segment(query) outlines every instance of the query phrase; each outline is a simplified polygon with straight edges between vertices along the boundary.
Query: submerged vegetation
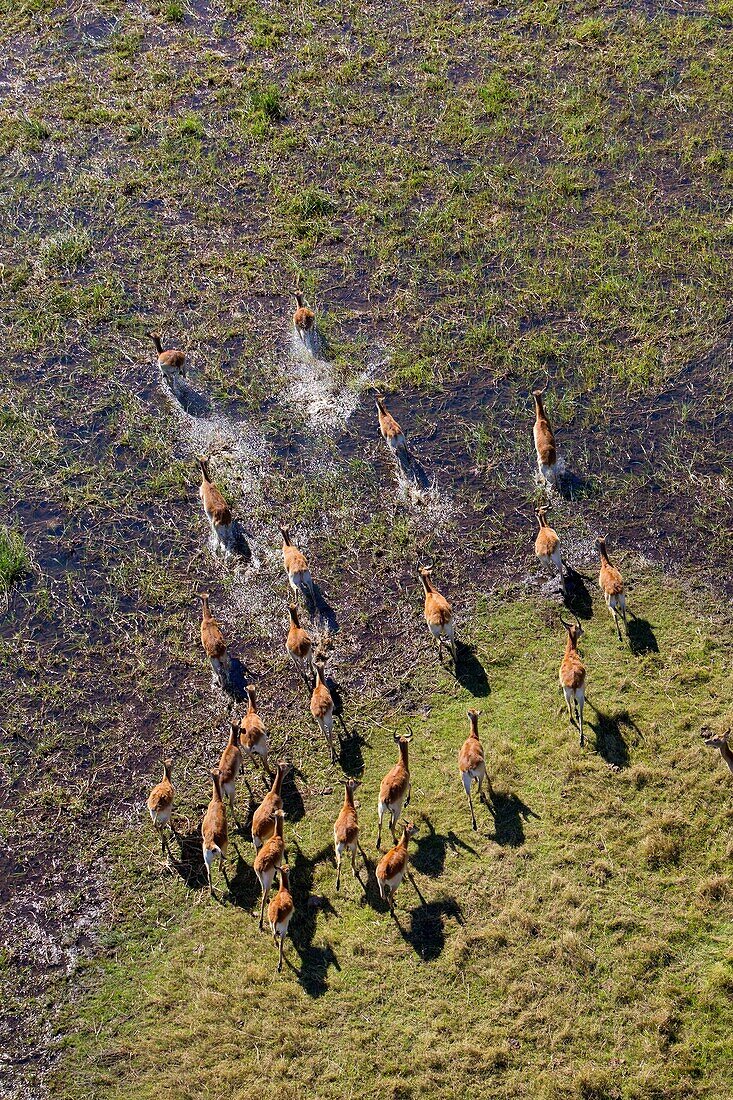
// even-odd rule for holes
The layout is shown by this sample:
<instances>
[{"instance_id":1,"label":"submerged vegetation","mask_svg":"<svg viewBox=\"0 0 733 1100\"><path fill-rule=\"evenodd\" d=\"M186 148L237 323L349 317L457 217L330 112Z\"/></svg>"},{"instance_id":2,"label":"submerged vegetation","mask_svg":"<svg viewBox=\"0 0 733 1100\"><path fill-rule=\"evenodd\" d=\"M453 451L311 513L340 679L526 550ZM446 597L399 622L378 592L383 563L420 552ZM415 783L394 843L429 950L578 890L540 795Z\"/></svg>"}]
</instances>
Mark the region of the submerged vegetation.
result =
<instances>
[{"instance_id":1,"label":"submerged vegetation","mask_svg":"<svg viewBox=\"0 0 733 1100\"><path fill-rule=\"evenodd\" d=\"M0 1094L76 1097L258 1095L275 1074L283 1097L522 1095L547 1100L678 1100L731 1095L731 776L698 733L731 725L729 525L733 383L730 352L731 160L726 144L733 74L729 4L484 3L307 0L288 10L270 0L69 5L36 1L2 5L6 96L0 112L4 172L0 352L2 458L13 473L1 487L0 586L6 599L0 674L6 713L1 751L3 1046L15 1075ZM210 904L194 865L166 871L142 808L161 755L173 757L179 827L192 852L231 710L214 692L199 646L197 591L209 590L234 658L254 681L274 745L296 764L285 794L295 910L283 976L274 976L275 951L250 914L257 899L245 830L227 905ZM337 621L330 669L341 686L347 731L339 767L365 776L358 793L365 851L372 866L378 779L393 760L393 731L414 725L414 883L400 886L397 927L369 889L365 902L346 867L337 899L330 846L342 791L283 652L288 599L278 551L277 523L290 523ZM529 391L544 384L565 483L548 516L576 573L575 603L588 679L585 751L570 728L556 679L564 640L553 592L533 564L535 484ZM458 680L440 669L428 645L415 566L430 555L458 617ZM211 554L196 495L202 451L253 551L247 569ZM469 705L477 705L497 803L474 834L456 765ZM401 484L377 433L372 387L386 394L429 488L417 504ZM596 591L594 539L606 533L629 586L630 629L622 644ZM294 361L286 325L296 285L315 309L331 364ZM161 387L148 331L186 352L191 385L180 408Z\"/></svg>"}]
</instances>

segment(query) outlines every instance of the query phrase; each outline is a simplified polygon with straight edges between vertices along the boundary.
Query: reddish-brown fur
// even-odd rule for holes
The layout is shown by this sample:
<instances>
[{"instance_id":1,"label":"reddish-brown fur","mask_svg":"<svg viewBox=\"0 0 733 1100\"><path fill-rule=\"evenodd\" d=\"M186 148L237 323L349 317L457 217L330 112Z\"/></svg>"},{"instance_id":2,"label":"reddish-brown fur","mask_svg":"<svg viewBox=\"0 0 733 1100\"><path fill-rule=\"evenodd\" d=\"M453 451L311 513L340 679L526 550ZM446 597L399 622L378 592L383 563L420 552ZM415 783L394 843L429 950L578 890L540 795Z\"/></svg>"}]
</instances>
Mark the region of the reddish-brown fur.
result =
<instances>
[{"instance_id":1,"label":"reddish-brown fur","mask_svg":"<svg viewBox=\"0 0 733 1100\"><path fill-rule=\"evenodd\" d=\"M306 661L312 652L313 645L309 634L300 624L296 605L289 605L290 625L286 643L287 652L301 661Z\"/></svg>"},{"instance_id":2,"label":"reddish-brown fur","mask_svg":"<svg viewBox=\"0 0 733 1100\"><path fill-rule=\"evenodd\" d=\"M451 604L437 589L432 581L431 570L422 566L419 571L419 575L424 588L425 595L424 606L424 617L428 625L445 625L450 622L453 613Z\"/></svg>"},{"instance_id":3,"label":"reddish-brown fur","mask_svg":"<svg viewBox=\"0 0 733 1100\"><path fill-rule=\"evenodd\" d=\"M380 431L385 441L396 440L401 437L405 438L401 427L392 415L387 411L383 398L377 397L375 400L377 408Z\"/></svg>"},{"instance_id":4,"label":"reddish-brown fur","mask_svg":"<svg viewBox=\"0 0 733 1100\"><path fill-rule=\"evenodd\" d=\"M390 828L394 837L396 819L409 802L410 784L409 761L409 745L412 735L395 737L399 751L399 760L395 765L383 778L380 785L378 809L379 820L376 846L379 848L381 841L382 820L385 812L390 811Z\"/></svg>"},{"instance_id":5,"label":"reddish-brown fur","mask_svg":"<svg viewBox=\"0 0 733 1100\"><path fill-rule=\"evenodd\" d=\"M568 628L568 635L564 654L560 668L560 681L561 685L575 690L584 686L586 674L585 668L578 653L578 634L575 625Z\"/></svg>"},{"instance_id":6,"label":"reddish-brown fur","mask_svg":"<svg viewBox=\"0 0 733 1100\"><path fill-rule=\"evenodd\" d=\"M171 781L171 775L172 761L168 759L163 762L164 773L162 779L151 791L147 801L147 806L151 813L160 814L172 807L174 796L174 790Z\"/></svg>"},{"instance_id":7,"label":"reddish-brown fur","mask_svg":"<svg viewBox=\"0 0 733 1100\"><path fill-rule=\"evenodd\" d=\"M256 704L256 693L253 685L247 685L246 690L248 698L248 710L241 720L240 727L245 748L252 756L256 746L260 745L263 739L267 737L266 729L257 711ZM260 755L267 767L267 753L253 754Z\"/></svg>"},{"instance_id":8,"label":"reddish-brown fur","mask_svg":"<svg viewBox=\"0 0 733 1100\"><path fill-rule=\"evenodd\" d=\"M269 904L267 913L274 940L278 945L278 973L282 971L283 957L283 942L294 911L294 903L290 891L289 868L282 864L279 869L280 879L280 888Z\"/></svg>"},{"instance_id":9,"label":"reddish-brown fur","mask_svg":"<svg viewBox=\"0 0 733 1100\"><path fill-rule=\"evenodd\" d=\"M281 533L283 537L283 544L282 551L284 564L288 574L304 572L308 570L308 564L304 555L296 546L291 543L288 528L281 528Z\"/></svg>"},{"instance_id":10,"label":"reddish-brown fur","mask_svg":"<svg viewBox=\"0 0 733 1100\"><path fill-rule=\"evenodd\" d=\"M543 465L554 468L557 460L557 453L554 435L544 409L542 398L542 391L533 391L535 410L535 421L533 431L535 446L538 458Z\"/></svg>"},{"instance_id":11,"label":"reddish-brown fur","mask_svg":"<svg viewBox=\"0 0 733 1100\"><path fill-rule=\"evenodd\" d=\"M158 366L162 369L167 368L171 368L175 370L181 370L185 362L186 356L183 351L176 349L163 350L160 334L156 333L148 333L155 346L158 357Z\"/></svg>"},{"instance_id":12,"label":"reddish-brown fur","mask_svg":"<svg viewBox=\"0 0 733 1100\"><path fill-rule=\"evenodd\" d=\"M559 538L555 531L548 524L545 517L545 509L538 509L537 514L539 529L535 543L535 552L538 557L551 557L553 553L559 546Z\"/></svg>"},{"instance_id":13,"label":"reddish-brown fur","mask_svg":"<svg viewBox=\"0 0 733 1100\"><path fill-rule=\"evenodd\" d=\"M232 515L231 510L218 489L211 480L207 458L198 458L202 475L202 481L199 492L204 508L214 525L228 527L232 521Z\"/></svg>"},{"instance_id":14,"label":"reddish-brown fur","mask_svg":"<svg viewBox=\"0 0 733 1100\"><path fill-rule=\"evenodd\" d=\"M405 824L400 841L382 857L376 869L376 875L382 896L387 898L392 911L394 907L394 899L399 883L390 888L387 884L398 875L403 876L407 868L409 853L408 849L409 841L416 833L417 829L413 823L409 822Z\"/></svg>"},{"instance_id":15,"label":"reddish-brown fur","mask_svg":"<svg viewBox=\"0 0 733 1100\"><path fill-rule=\"evenodd\" d=\"M344 783L345 793L343 805L334 825L334 842L336 853L337 871L336 890L340 888L341 862L344 850L351 850L352 868L356 875L355 859L359 833L358 818L354 800L354 792L358 785L358 781L351 779Z\"/></svg>"},{"instance_id":16,"label":"reddish-brown fur","mask_svg":"<svg viewBox=\"0 0 733 1100\"><path fill-rule=\"evenodd\" d=\"M617 596L622 594L624 590L624 586L622 576L620 572L611 562L608 556L605 539L599 539L597 544L601 561L601 566L599 574L599 585L606 596Z\"/></svg>"},{"instance_id":17,"label":"reddish-brown fur","mask_svg":"<svg viewBox=\"0 0 733 1100\"><path fill-rule=\"evenodd\" d=\"M704 729L701 733L706 746L718 750L722 758L729 770L733 773L733 751L728 742L728 738L731 732L730 728L724 733L716 735L708 729Z\"/></svg>"},{"instance_id":18,"label":"reddish-brown fur","mask_svg":"<svg viewBox=\"0 0 733 1100\"><path fill-rule=\"evenodd\" d=\"M240 728L231 722L230 735L226 746L221 755L219 763L219 774L220 786L225 792L227 788L233 788L242 766L242 756L240 746ZM234 807L234 794L232 789L229 795L232 808Z\"/></svg>"},{"instance_id":19,"label":"reddish-brown fur","mask_svg":"<svg viewBox=\"0 0 733 1100\"><path fill-rule=\"evenodd\" d=\"M297 330L307 331L311 329L315 320L315 316L313 311L305 306L302 293L296 291L295 295L297 307L293 315L293 324Z\"/></svg>"},{"instance_id":20,"label":"reddish-brown fur","mask_svg":"<svg viewBox=\"0 0 733 1100\"><path fill-rule=\"evenodd\" d=\"M271 789L255 812L252 821L252 836L256 849L275 833L276 813L282 809L282 799L281 795L283 779L287 765L281 761L278 765Z\"/></svg>"},{"instance_id":21,"label":"reddish-brown fur","mask_svg":"<svg viewBox=\"0 0 733 1100\"><path fill-rule=\"evenodd\" d=\"M222 660L226 654L226 646L223 635L216 620L210 610L208 594L201 594L202 606L202 619L200 631L202 645L206 654L209 659Z\"/></svg>"},{"instance_id":22,"label":"reddish-brown fur","mask_svg":"<svg viewBox=\"0 0 733 1100\"><path fill-rule=\"evenodd\" d=\"M211 864L216 854L220 853L223 864L226 854L228 837L226 812L222 799L218 772L212 773L213 787L212 796L202 823L202 845L211 894L213 894L213 887L211 873Z\"/></svg>"},{"instance_id":23,"label":"reddish-brown fur","mask_svg":"<svg viewBox=\"0 0 733 1100\"><path fill-rule=\"evenodd\" d=\"M275 811L275 832L261 847L254 861L254 870L261 884L262 892L259 927L263 927L265 904L267 894L276 868L280 867L284 858L285 850L283 835L283 813L281 809Z\"/></svg>"}]
</instances>

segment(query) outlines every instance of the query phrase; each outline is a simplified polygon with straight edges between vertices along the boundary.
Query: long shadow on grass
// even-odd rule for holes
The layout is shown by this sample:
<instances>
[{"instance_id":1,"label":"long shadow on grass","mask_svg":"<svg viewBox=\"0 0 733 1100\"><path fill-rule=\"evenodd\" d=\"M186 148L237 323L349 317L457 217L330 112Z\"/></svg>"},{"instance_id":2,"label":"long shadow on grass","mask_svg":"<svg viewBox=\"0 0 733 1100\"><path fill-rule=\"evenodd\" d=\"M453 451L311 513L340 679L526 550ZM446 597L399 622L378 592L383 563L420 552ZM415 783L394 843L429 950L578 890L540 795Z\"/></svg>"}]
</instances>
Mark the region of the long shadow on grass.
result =
<instances>
[{"instance_id":1,"label":"long shadow on grass","mask_svg":"<svg viewBox=\"0 0 733 1100\"><path fill-rule=\"evenodd\" d=\"M335 611L318 585L314 584L315 604L308 609L312 612L314 620L320 628L332 635L337 633L339 629L339 622Z\"/></svg>"},{"instance_id":2,"label":"long shadow on grass","mask_svg":"<svg viewBox=\"0 0 733 1100\"><path fill-rule=\"evenodd\" d=\"M490 695L490 686L487 674L477 655L477 651L475 645L457 640L456 647L457 651L456 660L455 676L458 682L476 698L482 698Z\"/></svg>"},{"instance_id":3,"label":"long shadow on grass","mask_svg":"<svg viewBox=\"0 0 733 1100\"><path fill-rule=\"evenodd\" d=\"M571 566L567 565L565 571L565 581L566 589L565 604L567 608L581 619L591 619L593 615L593 605L592 596L585 582L586 578Z\"/></svg>"},{"instance_id":4,"label":"long shadow on grass","mask_svg":"<svg viewBox=\"0 0 733 1100\"><path fill-rule=\"evenodd\" d=\"M305 807L302 796L296 782L296 777L302 777L302 773L292 764L286 771L283 778L281 794L286 821L293 822L300 821L305 815Z\"/></svg>"},{"instance_id":5,"label":"long shadow on grass","mask_svg":"<svg viewBox=\"0 0 733 1100\"><path fill-rule=\"evenodd\" d=\"M181 831L176 830L171 848L170 864L184 883L190 889L200 889L208 884L207 874L203 858L201 828L199 822L193 830ZM176 841L180 850L180 856L174 856Z\"/></svg>"},{"instance_id":6,"label":"long shadow on grass","mask_svg":"<svg viewBox=\"0 0 733 1100\"><path fill-rule=\"evenodd\" d=\"M460 839L452 830L445 836L437 832L428 817L420 820L420 831L424 824L428 830L428 835L417 835L414 842L415 846L411 859L412 866L420 873L431 877L438 876L443 872L447 853L449 849L455 853L460 849L475 855L477 854L475 849Z\"/></svg>"},{"instance_id":7,"label":"long shadow on grass","mask_svg":"<svg viewBox=\"0 0 733 1100\"><path fill-rule=\"evenodd\" d=\"M410 910L410 926L409 931L402 930L397 913L395 919L405 939L422 959L427 962L436 960L443 952L445 945L445 919L455 919L460 924L464 923L461 908L453 897L427 903L423 900L421 904Z\"/></svg>"},{"instance_id":8,"label":"long shadow on grass","mask_svg":"<svg viewBox=\"0 0 733 1100\"><path fill-rule=\"evenodd\" d=\"M339 764L345 775L353 777L361 777L365 766L362 748L364 746L370 747L370 742L360 733L352 727L350 734L340 745Z\"/></svg>"},{"instance_id":9,"label":"long shadow on grass","mask_svg":"<svg viewBox=\"0 0 733 1100\"><path fill-rule=\"evenodd\" d=\"M596 749L605 761L620 771L629 765L629 752L624 730L633 732L635 742L641 734L639 728L630 716L627 710L620 711L612 715L597 709L590 700L585 700L596 715L595 721L587 721L596 734Z\"/></svg>"},{"instance_id":10,"label":"long shadow on grass","mask_svg":"<svg viewBox=\"0 0 733 1100\"><path fill-rule=\"evenodd\" d=\"M330 844L311 858L305 856L297 843L293 843L289 859L291 887L295 905L295 909L290 926L290 935L294 947L300 959L300 968L291 967L297 975L299 982L307 994L312 997L321 997L328 989L328 971L331 966L340 971L338 959L330 944L314 945L319 913L336 913L328 899L314 897L311 892L316 864L328 858L332 850Z\"/></svg>"},{"instance_id":11,"label":"long shadow on grass","mask_svg":"<svg viewBox=\"0 0 733 1100\"><path fill-rule=\"evenodd\" d=\"M519 847L525 843L524 823L531 817L538 818L540 817L513 792L503 792L494 790L492 801L494 817L494 839L500 846Z\"/></svg>"},{"instance_id":12,"label":"long shadow on grass","mask_svg":"<svg viewBox=\"0 0 733 1100\"><path fill-rule=\"evenodd\" d=\"M629 646L632 653L636 656L659 652L658 642L650 623L645 619L638 617L631 612L627 612L627 634Z\"/></svg>"}]
</instances>

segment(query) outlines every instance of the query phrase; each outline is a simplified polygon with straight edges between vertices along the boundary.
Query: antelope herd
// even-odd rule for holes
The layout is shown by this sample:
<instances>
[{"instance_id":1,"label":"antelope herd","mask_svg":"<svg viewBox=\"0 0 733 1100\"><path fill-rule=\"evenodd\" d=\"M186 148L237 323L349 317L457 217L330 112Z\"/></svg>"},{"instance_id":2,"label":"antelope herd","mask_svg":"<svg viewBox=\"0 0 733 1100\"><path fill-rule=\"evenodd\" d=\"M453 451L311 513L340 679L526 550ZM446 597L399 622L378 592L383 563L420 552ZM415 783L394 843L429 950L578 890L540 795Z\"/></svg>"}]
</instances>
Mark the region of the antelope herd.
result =
<instances>
[{"instance_id":1,"label":"antelope herd","mask_svg":"<svg viewBox=\"0 0 733 1100\"><path fill-rule=\"evenodd\" d=\"M286 856L282 787L291 765L282 759L271 772L267 727L258 713L254 685L246 685L247 712L230 723L230 733L212 777L212 795L201 825L201 847L210 893L215 895L211 869L218 860L227 885L226 861L228 841L227 804L236 823L236 786L247 758L267 780L270 788L252 816L251 836L255 854L253 867L261 888L259 927L263 929L265 910L278 954L278 972L283 967L283 946L295 908ZM334 731L334 701L326 674L326 646L317 644L302 623L299 604L312 614L318 610L317 593L306 556L292 541L288 526L280 526L283 563L294 599L290 606L285 651L306 685L310 700L310 711L325 740L332 765L337 759ZM380 895L394 915L395 895L409 868L409 843L419 830L414 822L401 820L411 800L410 753L413 732L393 734L399 758L382 780L378 792L376 849L380 850L385 817L394 843L374 869ZM578 647L584 632L578 616L566 620L567 585L560 538L547 521L548 506L537 507L536 557L559 581L564 607L559 617L568 635L558 674L571 724L577 725L581 748L585 741L583 719L587 673ZM434 584L432 561L417 567L424 595L424 618L441 662L446 648L455 674L459 662L453 606ZM478 730L479 711L468 710L469 732L457 755L458 771L468 800L472 829L478 829L472 793L475 783L480 800L492 808L493 791ZM336 875L335 889L340 891L342 860L349 856L354 877L361 883L357 868L360 832L355 793L362 779L343 779L344 800L333 828ZM228 548L234 521L230 507L212 479L207 456L199 459L201 478L199 495L217 549ZM543 402L544 390L535 390L533 436L540 480L552 492L560 483L556 442ZM214 684L227 691L231 664L224 635L211 610L208 593L201 593L201 643L213 673ZM609 556L605 536L596 541L600 562L598 582L620 639L620 619L628 631L626 599L622 575ZM174 794L171 759L164 760L162 780L151 790L146 806L167 858L171 856L167 830L176 835L172 820ZM404 434L380 395L376 399L379 431L397 461L410 459ZM162 376L176 396L185 373L185 353L163 349L160 334L150 332ZM310 351L319 338L314 314L297 291L293 334ZM702 734L705 745L719 752L733 774L733 752L725 735L706 729ZM279 875L279 887L267 903Z\"/></svg>"}]
</instances>

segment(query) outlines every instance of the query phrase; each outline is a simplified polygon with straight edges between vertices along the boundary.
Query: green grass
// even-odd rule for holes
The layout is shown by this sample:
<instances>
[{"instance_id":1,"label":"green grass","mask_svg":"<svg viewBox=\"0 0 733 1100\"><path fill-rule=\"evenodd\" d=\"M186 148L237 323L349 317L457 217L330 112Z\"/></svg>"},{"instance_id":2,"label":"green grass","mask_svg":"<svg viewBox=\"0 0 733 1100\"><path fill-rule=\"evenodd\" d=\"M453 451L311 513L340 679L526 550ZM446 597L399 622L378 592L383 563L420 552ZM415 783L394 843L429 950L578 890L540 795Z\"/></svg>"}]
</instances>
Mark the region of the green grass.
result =
<instances>
[{"instance_id":1,"label":"green grass","mask_svg":"<svg viewBox=\"0 0 733 1100\"><path fill-rule=\"evenodd\" d=\"M581 752L555 687L564 634L551 608L537 601L490 601L469 631L489 677L489 693L475 698L423 654L414 670L411 686L427 707L411 717L413 795L409 813L421 826L411 857L418 891L407 881L398 894L399 929L377 902L372 880L368 905L349 873L335 894L330 830L341 800L336 774L324 771L321 745L305 720L290 732L305 814L292 810L286 833L297 909L283 976L275 975L276 950L256 926L251 847L243 836L231 853L232 892L223 906L163 870L147 825L123 837L115 849L120 868L115 920L106 939L108 958L86 972L87 996L74 1010L65 1066L55 1086L58 1097L255 1097L273 1077L285 1097L482 1096L643 1100L730 1095L733 1081L729 1056L733 979L729 778L719 758L700 744L700 715L717 725L730 720L730 646L713 619L691 608L689 596L649 575L633 586L632 648L618 644L607 612L596 601L582 647L588 671L589 746ZM395 755L390 732L405 720L379 703L358 712L357 729L369 739L359 800L363 847L373 863L377 783ZM483 737L496 795L496 819L480 806L474 834L456 768L457 751L466 733L465 707L479 701ZM204 796L204 777L180 782L179 809L187 818ZM318 909L307 906L313 895L327 899Z\"/></svg>"},{"instance_id":2,"label":"green grass","mask_svg":"<svg viewBox=\"0 0 733 1100\"><path fill-rule=\"evenodd\" d=\"M15 529L0 524L0 593L7 595L14 583L30 571L30 559L22 533Z\"/></svg>"}]
</instances>

